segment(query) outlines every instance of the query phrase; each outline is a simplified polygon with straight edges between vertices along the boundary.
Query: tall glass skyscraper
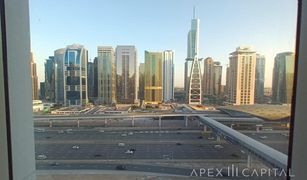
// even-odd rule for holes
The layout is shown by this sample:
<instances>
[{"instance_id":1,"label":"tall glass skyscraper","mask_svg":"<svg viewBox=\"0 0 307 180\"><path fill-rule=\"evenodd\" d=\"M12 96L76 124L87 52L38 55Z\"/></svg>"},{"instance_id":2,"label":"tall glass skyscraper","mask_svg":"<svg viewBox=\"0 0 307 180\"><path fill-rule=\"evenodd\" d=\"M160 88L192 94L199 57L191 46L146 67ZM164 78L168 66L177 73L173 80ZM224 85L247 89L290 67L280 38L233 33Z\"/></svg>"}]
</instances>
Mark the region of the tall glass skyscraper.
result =
<instances>
[{"instance_id":1,"label":"tall glass skyscraper","mask_svg":"<svg viewBox=\"0 0 307 180\"><path fill-rule=\"evenodd\" d=\"M255 88L255 102L258 103L263 103L264 101L264 90L265 66L265 56L258 54L256 56L256 71Z\"/></svg>"},{"instance_id":2,"label":"tall glass skyscraper","mask_svg":"<svg viewBox=\"0 0 307 180\"><path fill-rule=\"evenodd\" d=\"M188 34L187 51L187 56L185 64L185 90L187 95L187 99L189 104L201 104L202 100L201 72L200 59L198 58L199 54L199 24L200 20L195 17L195 8L194 10L193 18L191 21L191 28Z\"/></svg>"},{"instance_id":3,"label":"tall glass skyscraper","mask_svg":"<svg viewBox=\"0 0 307 180\"><path fill-rule=\"evenodd\" d=\"M276 103L278 103L291 104L292 98L293 85L294 77L294 68L295 62L294 53L292 52L284 52L276 55L275 60L273 72L272 91L272 101Z\"/></svg>"},{"instance_id":4,"label":"tall glass skyscraper","mask_svg":"<svg viewBox=\"0 0 307 180\"><path fill-rule=\"evenodd\" d=\"M98 88L97 80L98 76L97 71L98 66L97 65L97 58L95 58L93 62L88 62L88 77L87 75L88 81L88 97L90 102L95 103L97 98L97 86Z\"/></svg>"},{"instance_id":5,"label":"tall glass skyscraper","mask_svg":"<svg viewBox=\"0 0 307 180\"><path fill-rule=\"evenodd\" d=\"M145 63L140 63L139 66L139 98L141 101L144 100L144 96L145 82Z\"/></svg>"},{"instance_id":6,"label":"tall glass skyscraper","mask_svg":"<svg viewBox=\"0 0 307 180\"><path fill-rule=\"evenodd\" d=\"M145 51L145 104L152 105L157 105L162 102L163 98L163 78L162 74L163 74L162 70L163 66L162 63L163 59L162 55L163 56L162 52L153 52Z\"/></svg>"},{"instance_id":7,"label":"tall glass skyscraper","mask_svg":"<svg viewBox=\"0 0 307 180\"><path fill-rule=\"evenodd\" d=\"M60 105L64 105L64 68L64 57L66 49L65 48L61 48L54 51L55 70L55 103Z\"/></svg>"},{"instance_id":8,"label":"tall glass skyscraper","mask_svg":"<svg viewBox=\"0 0 307 180\"><path fill-rule=\"evenodd\" d=\"M115 65L114 49L110 46L98 46L97 51L98 49L98 99L100 104L109 104L116 103L116 86Z\"/></svg>"},{"instance_id":9,"label":"tall glass skyscraper","mask_svg":"<svg viewBox=\"0 0 307 180\"><path fill-rule=\"evenodd\" d=\"M47 58L44 65L45 67L45 96L44 94L45 100L46 100L50 102L55 102L55 65L54 56L49 56L48 60Z\"/></svg>"},{"instance_id":10,"label":"tall glass skyscraper","mask_svg":"<svg viewBox=\"0 0 307 180\"><path fill-rule=\"evenodd\" d=\"M174 61L174 52L171 50L167 50L163 52L163 101L166 102L174 99Z\"/></svg>"},{"instance_id":11,"label":"tall glass skyscraper","mask_svg":"<svg viewBox=\"0 0 307 180\"><path fill-rule=\"evenodd\" d=\"M137 51L135 47L136 46L117 46L115 55L116 61L116 99L118 103L136 103L138 98L137 90L138 88L138 84L137 63Z\"/></svg>"},{"instance_id":12,"label":"tall glass skyscraper","mask_svg":"<svg viewBox=\"0 0 307 180\"><path fill-rule=\"evenodd\" d=\"M84 105L88 103L87 80L87 68L88 56L88 52L82 45L72 44L74 45L67 46L64 57L64 85L65 83L64 92L64 103L66 106L75 105Z\"/></svg>"}]
</instances>

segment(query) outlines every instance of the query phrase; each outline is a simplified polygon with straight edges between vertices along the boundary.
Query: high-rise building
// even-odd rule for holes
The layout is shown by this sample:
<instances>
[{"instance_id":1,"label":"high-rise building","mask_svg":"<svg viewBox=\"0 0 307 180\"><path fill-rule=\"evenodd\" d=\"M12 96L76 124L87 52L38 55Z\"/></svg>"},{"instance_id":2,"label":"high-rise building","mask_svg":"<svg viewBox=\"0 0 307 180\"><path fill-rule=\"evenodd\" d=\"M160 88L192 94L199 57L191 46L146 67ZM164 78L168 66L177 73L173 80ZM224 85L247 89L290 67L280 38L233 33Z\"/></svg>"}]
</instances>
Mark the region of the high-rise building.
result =
<instances>
[{"instance_id":1,"label":"high-rise building","mask_svg":"<svg viewBox=\"0 0 307 180\"><path fill-rule=\"evenodd\" d=\"M292 52L284 52L276 55L274 65L273 73L272 92L272 101L275 103L280 103L289 104L292 102L293 80L294 82L294 68L295 62L294 53Z\"/></svg>"},{"instance_id":2,"label":"high-rise building","mask_svg":"<svg viewBox=\"0 0 307 180\"><path fill-rule=\"evenodd\" d=\"M163 98L163 74L162 70L163 66L162 61L163 61L162 56L163 56L162 52L153 52L145 51L145 104L153 105L157 105L162 102Z\"/></svg>"},{"instance_id":3,"label":"high-rise building","mask_svg":"<svg viewBox=\"0 0 307 180\"><path fill-rule=\"evenodd\" d=\"M191 21L191 28L188 34L187 51L187 56L185 64L185 79L184 77L185 83L185 89L187 97L187 100L189 104L201 104L202 100L201 71L199 55L199 24L200 20L195 17L195 8L193 18Z\"/></svg>"},{"instance_id":4,"label":"high-rise building","mask_svg":"<svg viewBox=\"0 0 307 180\"><path fill-rule=\"evenodd\" d=\"M36 67L36 63L34 61L34 56L32 52L30 52L30 70L31 74L32 86L32 100L37 100L38 98L38 80Z\"/></svg>"},{"instance_id":5,"label":"high-rise building","mask_svg":"<svg viewBox=\"0 0 307 180\"><path fill-rule=\"evenodd\" d=\"M220 62L214 62L213 70L214 74L213 87L213 94L216 96L220 96L222 93L222 88L221 90L222 86L221 82L222 76L222 65L221 67Z\"/></svg>"},{"instance_id":6,"label":"high-rise building","mask_svg":"<svg viewBox=\"0 0 307 180\"><path fill-rule=\"evenodd\" d=\"M137 51L135 47L136 46L117 46L115 55L116 61L115 59L116 65L116 101L119 103L136 103L138 98L138 84L137 63Z\"/></svg>"},{"instance_id":7,"label":"high-rise building","mask_svg":"<svg viewBox=\"0 0 307 180\"><path fill-rule=\"evenodd\" d=\"M47 58L44 65L45 67L45 100L49 101L50 102L55 102L55 65L54 56L49 56L48 60Z\"/></svg>"},{"instance_id":8,"label":"high-rise building","mask_svg":"<svg viewBox=\"0 0 307 180\"><path fill-rule=\"evenodd\" d=\"M87 72L88 52L82 45L74 44L73 45L69 45L65 48L59 49L54 51L55 73L55 99L56 103L65 106L86 105L88 102L87 79Z\"/></svg>"},{"instance_id":9,"label":"high-rise building","mask_svg":"<svg viewBox=\"0 0 307 180\"><path fill-rule=\"evenodd\" d=\"M97 100L98 94L98 59L99 58L95 57L93 62L94 64L94 79L93 92L93 96L95 99L96 100Z\"/></svg>"},{"instance_id":10,"label":"high-rise building","mask_svg":"<svg viewBox=\"0 0 307 180\"><path fill-rule=\"evenodd\" d=\"M139 68L139 97L140 101L144 100L144 96L145 84L145 63L140 63Z\"/></svg>"},{"instance_id":11,"label":"high-rise building","mask_svg":"<svg viewBox=\"0 0 307 180\"><path fill-rule=\"evenodd\" d=\"M258 54L256 56L256 68L255 91L255 102L258 103L264 103L264 90L265 66L265 56Z\"/></svg>"},{"instance_id":12,"label":"high-rise building","mask_svg":"<svg viewBox=\"0 0 307 180\"><path fill-rule=\"evenodd\" d=\"M45 100L45 82L40 82L40 95L39 99L41 100Z\"/></svg>"},{"instance_id":13,"label":"high-rise building","mask_svg":"<svg viewBox=\"0 0 307 180\"><path fill-rule=\"evenodd\" d=\"M203 80L202 78L203 84L202 82L203 88L203 93L204 95L208 95L212 96L214 93L214 62L212 58L210 57L206 58L204 61Z\"/></svg>"},{"instance_id":14,"label":"high-rise building","mask_svg":"<svg viewBox=\"0 0 307 180\"><path fill-rule=\"evenodd\" d=\"M102 104L109 104L116 103L116 86L115 65L114 49L110 46L98 46L97 51L98 49L98 95L99 103Z\"/></svg>"},{"instance_id":15,"label":"high-rise building","mask_svg":"<svg viewBox=\"0 0 307 180\"><path fill-rule=\"evenodd\" d=\"M174 52L171 50L167 50L163 52L163 101L165 102L169 101L174 100L174 62Z\"/></svg>"},{"instance_id":16,"label":"high-rise building","mask_svg":"<svg viewBox=\"0 0 307 180\"><path fill-rule=\"evenodd\" d=\"M254 104L255 90L255 82L256 60L256 52L249 47L241 46L236 49L236 51L230 54L229 60L229 70L228 74L229 82L227 86L228 92L229 103L236 105Z\"/></svg>"},{"instance_id":17,"label":"high-rise building","mask_svg":"<svg viewBox=\"0 0 307 180\"><path fill-rule=\"evenodd\" d=\"M64 76L64 59L66 48L62 48L54 51L55 70L55 103L59 105L64 105L64 89L65 85Z\"/></svg>"},{"instance_id":18,"label":"high-rise building","mask_svg":"<svg viewBox=\"0 0 307 180\"><path fill-rule=\"evenodd\" d=\"M94 73L97 72L97 59L95 64L95 59L94 62L88 62L88 76L87 74L88 82L88 97L90 102L95 103L95 101L97 97L95 93L96 87L97 89L97 84L95 84L95 75L98 75ZM97 76L96 79L98 78Z\"/></svg>"}]
</instances>

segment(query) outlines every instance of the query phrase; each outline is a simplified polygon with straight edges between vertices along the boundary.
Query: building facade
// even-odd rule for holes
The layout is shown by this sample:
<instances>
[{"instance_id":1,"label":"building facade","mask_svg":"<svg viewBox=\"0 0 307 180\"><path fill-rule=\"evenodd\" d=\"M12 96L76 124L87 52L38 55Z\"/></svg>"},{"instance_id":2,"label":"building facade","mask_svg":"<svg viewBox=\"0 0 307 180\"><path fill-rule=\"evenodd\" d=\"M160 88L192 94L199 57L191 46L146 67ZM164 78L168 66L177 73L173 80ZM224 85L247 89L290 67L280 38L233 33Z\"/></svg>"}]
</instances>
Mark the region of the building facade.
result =
<instances>
[{"instance_id":1,"label":"building facade","mask_svg":"<svg viewBox=\"0 0 307 180\"><path fill-rule=\"evenodd\" d=\"M65 106L82 105L86 105L88 102L87 79L87 68L88 56L88 52L82 45L74 44L67 46L67 47L65 51L64 60L64 104Z\"/></svg>"},{"instance_id":2,"label":"building facade","mask_svg":"<svg viewBox=\"0 0 307 180\"><path fill-rule=\"evenodd\" d=\"M46 101L51 102L55 102L55 65L54 56L49 56L49 58L45 60L45 65L44 63L45 69L45 96L44 96Z\"/></svg>"},{"instance_id":3,"label":"building facade","mask_svg":"<svg viewBox=\"0 0 307 180\"><path fill-rule=\"evenodd\" d=\"M144 96L145 92L144 93L145 87L145 63L140 63L139 66L139 98L141 102L144 100Z\"/></svg>"},{"instance_id":4,"label":"building facade","mask_svg":"<svg viewBox=\"0 0 307 180\"><path fill-rule=\"evenodd\" d=\"M276 55L274 65L273 73L272 90L272 102L275 103L291 104L292 100L293 83L294 79L294 70L295 60L294 53L292 52L284 52Z\"/></svg>"},{"instance_id":5,"label":"building facade","mask_svg":"<svg viewBox=\"0 0 307 180\"><path fill-rule=\"evenodd\" d=\"M97 96L98 85L97 82L98 77L97 70L98 66L97 65L97 58L95 58L93 62L88 62L88 77L87 75L88 81L88 94L89 102L94 103L96 102Z\"/></svg>"},{"instance_id":6,"label":"building facade","mask_svg":"<svg viewBox=\"0 0 307 180\"><path fill-rule=\"evenodd\" d=\"M32 86L32 100L38 100L38 79L37 74L36 63L34 61L34 56L32 52L30 52L30 70L31 74Z\"/></svg>"},{"instance_id":7,"label":"building facade","mask_svg":"<svg viewBox=\"0 0 307 180\"><path fill-rule=\"evenodd\" d=\"M40 94L39 99L41 100L45 100L45 82L40 82Z\"/></svg>"},{"instance_id":8,"label":"building facade","mask_svg":"<svg viewBox=\"0 0 307 180\"><path fill-rule=\"evenodd\" d=\"M116 103L116 83L115 68L115 64L114 49L110 46L98 46L97 51L98 49L98 100L100 104L109 104Z\"/></svg>"},{"instance_id":9,"label":"building facade","mask_svg":"<svg viewBox=\"0 0 307 180\"><path fill-rule=\"evenodd\" d=\"M163 52L163 101L166 102L174 100L174 52L171 50L167 50Z\"/></svg>"},{"instance_id":10,"label":"building facade","mask_svg":"<svg viewBox=\"0 0 307 180\"><path fill-rule=\"evenodd\" d=\"M137 62L137 51L135 47L136 46L117 46L116 49L115 57L116 67L116 99L117 103L126 103L130 104L135 103L138 101L138 83Z\"/></svg>"},{"instance_id":11,"label":"building facade","mask_svg":"<svg viewBox=\"0 0 307 180\"><path fill-rule=\"evenodd\" d=\"M184 77L185 83L185 89L187 97L187 102L190 104L201 104L202 102L202 94L201 69L199 55L199 25L200 21L199 19L195 17L195 9L194 12L193 18L191 21L191 28L188 34L187 51L187 56L185 64L185 79Z\"/></svg>"},{"instance_id":12,"label":"building facade","mask_svg":"<svg viewBox=\"0 0 307 180\"><path fill-rule=\"evenodd\" d=\"M202 86L203 84L203 94L209 96L207 95L212 96L214 93L214 62L212 58L210 57L209 57L205 59L203 65L204 63L203 77L202 82L203 80Z\"/></svg>"},{"instance_id":13,"label":"building facade","mask_svg":"<svg viewBox=\"0 0 307 180\"><path fill-rule=\"evenodd\" d=\"M259 103L264 103L264 90L265 72L265 56L258 54L256 56L256 71L255 88L255 102L261 104Z\"/></svg>"},{"instance_id":14,"label":"building facade","mask_svg":"<svg viewBox=\"0 0 307 180\"><path fill-rule=\"evenodd\" d=\"M162 103L163 99L163 65L163 61L162 56L163 56L162 52L153 52L145 51L145 89L144 96L145 96L144 100L145 104L152 105L157 105L161 103Z\"/></svg>"},{"instance_id":15,"label":"building facade","mask_svg":"<svg viewBox=\"0 0 307 180\"><path fill-rule=\"evenodd\" d=\"M64 105L64 89L65 85L64 76L64 59L66 48L62 48L54 51L55 70L55 103L59 105Z\"/></svg>"},{"instance_id":16,"label":"building facade","mask_svg":"<svg viewBox=\"0 0 307 180\"><path fill-rule=\"evenodd\" d=\"M221 85L222 77L222 65L221 67L220 62L214 62L213 70L214 74L213 87L213 94L216 96L221 96L222 94L222 83Z\"/></svg>"},{"instance_id":17,"label":"building facade","mask_svg":"<svg viewBox=\"0 0 307 180\"><path fill-rule=\"evenodd\" d=\"M239 105L254 104L255 90L255 83L256 61L256 52L249 47L245 46L241 46L236 49L236 51L230 54L229 61L229 68L228 73L229 77L227 86L228 90L228 96L230 104Z\"/></svg>"}]
</instances>

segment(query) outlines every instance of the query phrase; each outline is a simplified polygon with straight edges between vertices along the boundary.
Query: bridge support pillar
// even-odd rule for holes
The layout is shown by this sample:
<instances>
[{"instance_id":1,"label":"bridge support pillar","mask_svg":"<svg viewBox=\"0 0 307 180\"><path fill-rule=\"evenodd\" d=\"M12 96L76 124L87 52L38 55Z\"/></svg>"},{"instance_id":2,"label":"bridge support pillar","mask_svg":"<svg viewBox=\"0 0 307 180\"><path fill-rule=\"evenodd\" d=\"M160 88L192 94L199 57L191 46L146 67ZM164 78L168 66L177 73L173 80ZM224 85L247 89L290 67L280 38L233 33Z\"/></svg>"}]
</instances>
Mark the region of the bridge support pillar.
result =
<instances>
[{"instance_id":1,"label":"bridge support pillar","mask_svg":"<svg viewBox=\"0 0 307 180\"><path fill-rule=\"evenodd\" d=\"M161 118L163 117L159 116L159 127L160 129L162 125Z\"/></svg>"},{"instance_id":2,"label":"bridge support pillar","mask_svg":"<svg viewBox=\"0 0 307 180\"><path fill-rule=\"evenodd\" d=\"M251 163L252 159L252 158L250 154L248 154L247 159L247 168L251 168L251 167L252 161Z\"/></svg>"},{"instance_id":3,"label":"bridge support pillar","mask_svg":"<svg viewBox=\"0 0 307 180\"><path fill-rule=\"evenodd\" d=\"M218 134L216 138L217 142L220 142L221 140L221 138Z\"/></svg>"},{"instance_id":4,"label":"bridge support pillar","mask_svg":"<svg viewBox=\"0 0 307 180\"><path fill-rule=\"evenodd\" d=\"M185 127L188 127L188 121L189 117L187 116L184 117L185 121Z\"/></svg>"},{"instance_id":5,"label":"bridge support pillar","mask_svg":"<svg viewBox=\"0 0 307 180\"><path fill-rule=\"evenodd\" d=\"M205 124L203 127L203 132L207 132L207 126Z\"/></svg>"},{"instance_id":6,"label":"bridge support pillar","mask_svg":"<svg viewBox=\"0 0 307 180\"><path fill-rule=\"evenodd\" d=\"M77 120L77 125L78 129L80 126L80 122L81 121Z\"/></svg>"},{"instance_id":7,"label":"bridge support pillar","mask_svg":"<svg viewBox=\"0 0 307 180\"><path fill-rule=\"evenodd\" d=\"M52 125L52 121L49 121L49 126L51 129Z\"/></svg>"},{"instance_id":8,"label":"bridge support pillar","mask_svg":"<svg viewBox=\"0 0 307 180\"><path fill-rule=\"evenodd\" d=\"M133 127L135 126L135 122L134 115L131 120L132 124L132 128Z\"/></svg>"},{"instance_id":9,"label":"bridge support pillar","mask_svg":"<svg viewBox=\"0 0 307 180\"><path fill-rule=\"evenodd\" d=\"M104 125L106 128L107 124L107 119L105 119L104 121Z\"/></svg>"}]
</instances>

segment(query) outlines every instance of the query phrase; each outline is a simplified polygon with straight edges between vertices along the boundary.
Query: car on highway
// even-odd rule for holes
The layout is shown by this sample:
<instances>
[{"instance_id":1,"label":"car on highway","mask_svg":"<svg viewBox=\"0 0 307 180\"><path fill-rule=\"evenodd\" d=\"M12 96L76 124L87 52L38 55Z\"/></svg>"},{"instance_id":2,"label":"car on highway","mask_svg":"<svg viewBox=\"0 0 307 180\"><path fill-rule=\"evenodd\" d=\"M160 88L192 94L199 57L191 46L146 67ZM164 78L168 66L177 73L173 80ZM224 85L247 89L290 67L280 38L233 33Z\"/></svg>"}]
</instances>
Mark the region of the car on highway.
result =
<instances>
[{"instance_id":1,"label":"car on highway","mask_svg":"<svg viewBox=\"0 0 307 180\"><path fill-rule=\"evenodd\" d=\"M34 128L34 131L37 132L45 132L45 129L41 128Z\"/></svg>"},{"instance_id":2,"label":"car on highway","mask_svg":"<svg viewBox=\"0 0 307 180\"><path fill-rule=\"evenodd\" d=\"M57 162L54 162L50 163L50 165L51 166L55 167L60 165L61 164Z\"/></svg>"},{"instance_id":3,"label":"car on highway","mask_svg":"<svg viewBox=\"0 0 307 180\"><path fill-rule=\"evenodd\" d=\"M126 137L128 135L126 134L121 134L122 137Z\"/></svg>"},{"instance_id":4,"label":"car on highway","mask_svg":"<svg viewBox=\"0 0 307 180\"><path fill-rule=\"evenodd\" d=\"M43 160L47 159L47 156L43 154L39 154L36 159L39 160Z\"/></svg>"},{"instance_id":5,"label":"car on highway","mask_svg":"<svg viewBox=\"0 0 307 180\"><path fill-rule=\"evenodd\" d=\"M132 151L129 149L124 153L129 154L134 154L134 151Z\"/></svg>"},{"instance_id":6,"label":"car on highway","mask_svg":"<svg viewBox=\"0 0 307 180\"><path fill-rule=\"evenodd\" d=\"M63 134L64 132L64 130L58 130L58 134Z\"/></svg>"},{"instance_id":7,"label":"car on highway","mask_svg":"<svg viewBox=\"0 0 307 180\"><path fill-rule=\"evenodd\" d=\"M118 146L125 146L125 143L118 143Z\"/></svg>"},{"instance_id":8,"label":"car on highway","mask_svg":"<svg viewBox=\"0 0 307 180\"><path fill-rule=\"evenodd\" d=\"M214 140L216 138L212 137L208 137L208 140Z\"/></svg>"},{"instance_id":9,"label":"car on highway","mask_svg":"<svg viewBox=\"0 0 307 180\"><path fill-rule=\"evenodd\" d=\"M225 148L221 145L214 145L214 148L219 149Z\"/></svg>"},{"instance_id":10,"label":"car on highway","mask_svg":"<svg viewBox=\"0 0 307 180\"><path fill-rule=\"evenodd\" d=\"M71 149L77 149L81 148L77 145L75 145L71 147L73 148Z\"/></svg>"},{"instance_id":11,"label":"car on highway","mask_svg":"<svg viewBox=\"0 0 307 180\"><path fill-rule=\"evenodd\" d=\"M269 137L265 136L259 136L260 139L267 139Z\"/></svg>"},{"instance_id":12,"label":"car on highway","mask_svg":"<svg viewBox=\"0 0 307 180\"><path fill-rule=\"evenodd\" d=\"M114 168L117 170L127 170L127 167L124 165L118 165Z\"/></svg>"}]
</instances>

